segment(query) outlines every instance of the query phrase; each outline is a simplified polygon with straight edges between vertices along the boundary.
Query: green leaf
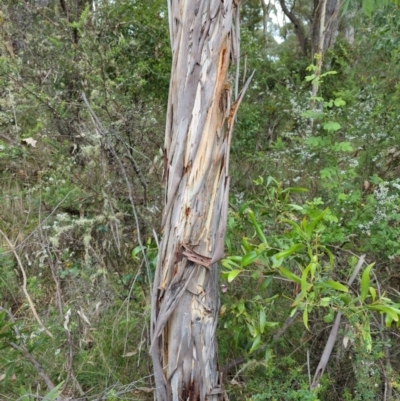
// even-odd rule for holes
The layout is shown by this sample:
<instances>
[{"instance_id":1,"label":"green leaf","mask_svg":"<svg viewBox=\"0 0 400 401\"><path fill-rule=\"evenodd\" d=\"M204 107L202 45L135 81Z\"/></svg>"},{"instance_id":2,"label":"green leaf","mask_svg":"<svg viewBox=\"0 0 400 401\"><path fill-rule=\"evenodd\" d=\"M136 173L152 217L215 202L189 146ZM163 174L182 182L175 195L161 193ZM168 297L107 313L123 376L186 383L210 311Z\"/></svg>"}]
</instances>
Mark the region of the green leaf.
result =
<instances>
[{"instance_id":1,"label":"green leaf","mask_svg":"<svg viewBox=\"0 0 400 401\"><path fill-rule=\"evenodd\" d=\"M271 348L266 348L265 354L264 356L265 362L268 362L271 358L273 354L271 350Z\"/></svg>"},{"instance_id":2,"label":"green leaf","mask_svg":"<svg viewBox=\"0 0 400 401\"><path fill-rule=\"evenodd\" d=\"M366 321L362 326L361 330L362 332L362 336L365 343L366 349L370 352L372 349L372 340L370 332L370 326L369 321Z\"/></svg>"},{"instance_id":3,"label":"green leaf","mask_svg":"<svg viewBox=\"0 0 400 401\"><path fill-rule=\"evenodd\" d=\"M372 301L374 302L376 298L377 293L376 292L375 288L371 287L369 287L369 291L372 297Z\"/></svg>"},{"instance_id":4,"label":"green leaf","mask_svg":"<svg viewBox=\"0 0 400 401\"><path fill-rule=\"evenodd\" d=\"M132 251L132 259L135 259L137 255L141 252L142 252L142 248L144 250L146 250L146 247L145 246L141 247L142 246L139 246L135 247Z\"/></svg>"},{"instance_id":5,"label":"green leaf","mask_svg":"<svg viewBox=\"0 0 400 401\"><path fill-rule=\"evenodd\" d=\"M340 107L346 105L346 103L343 99L339 98L337 98L334 100L334 104L336 107Z\"/></svg>"},{"instance_id":6,"label":"green leaf","mask_svg":"<svg viewBox=\"0 0 400 401\"><path fill-rule=\"evenodd\" d=\"M264 310L261 310L260 313L260 319L259 317L260 323L260 332L263 333L264 333L264 330L266 322L266 315Z\"/></svg>"},{"instance_id":7,"label":"green leaf","mask_svg":"<svg viewBox=\"0 0 400 401\"><path fill-rule=\"evenodd\" d=\"M324 113L319 111L309 110L307 110L301 114L301 116L307 118L311 118L315 120L320 120L324 117Z\"/></svg>"},{"instance_id":8,"label":"green leaf","mask_svg":"<svg viewBox=\"0 0 400 401\"><path fill-rule=\"evenodd\" d=\"M375 0L363 0L362 3L362 8L365 14L369 17L371 17L373 12L375 9Z\"/></svg>"},{"instance_id":9,"label":"green leaf","mask_svg":"<svg viewBox=\"0 0 400 401\"><path fill-rule=\"evenodd\" d=\"M297 193L301 193L308 192L309 190L305 188L301 187L288 187L281 192L283 193L288 192L293 193L291 192Z\"/></svg>"},{"instance_id":10,"label":"green leaf","mask_svg":"<svg viewBox=\"0 0 400 401\"><path fill-rule=\"evenodd\" d=\"M331 71L327 71L322 74L321 73L321 78L329 75L336 75L337 73L337 71L333 70L329 70Z\"/></svg>"},{"instance_id":11,"label":"green leaf","mask_svg":"<svg viewBox=\"0 0 400 401\"><path fill-rule=\"evenodd\" d=\"M247 237L243 237L242 240L242 244L244 248L247 251L245 252L250 252L253 248L253 247L248 241Z\"/></svg>"},{"instance_id":12,"label":"green leaf","mask_svg":"<svg viewBox=\"0 0 400 401\"><path fill-rule=\"evenodd\" d=\"M55 387L48 393L44 397L42 400L45 401L53 401L57 400L59 396L60 396L62 391L61 389L62 385L63 387L64 381L63 381L60 383Z\"/></svg>"},{"instance_id":13,"label":"green leaf","mask_svg":"<svg viewBox=\"0 0 400 401\"><path fill-rule=\"evenodd\" d=\"M375 262L367 266L362 275L361 284L361 300L364 301L368 295L369 291L370 277L369 278L371 268L374 266Z\"/></svg>"},{"instance_id":14,"label":"green leaf","mask_svg":"<svg viewBox=\"0 0 400 401\"><path fill-rule=\"evenodd\" d=\"M339 123L331 121L329 121L323 124L323 129L329 132L333 132L338 131L341 127L341 125Z\"/></svg>"},{"instance_id":15,"label":"green leaf","mask_svg":"<svg viewBox=\"0 0 400 401\"><path fill-rule=\"evenodd\" d=\"M270 277L265 278L262 283L260 287L260 290L263 291L268 287L271 282L273 277L272 276L268 276Z\"/></svg>"},{"instance_id":16,"label":"green leaf","mask_svg":"<svg viewBox=\"0 0 400 401\"><path fill-rule=\"evenodd\" d=\"M232 268L238 268L241 266L236 263L228 258L226 258L221 261L222 266L230 270L232 270Z\"/></svg>"},{"instance_id":17,"label":"green leaf","mask_svg":"<svg viewBox=\"0 0 400 401\"><path fill-rule=\"evenodd\" d=\"M329 287L339 291L346 292L346 293L349 292L348 288L344 285L338 282L329 280L327 280L323 282L323 284Z\"/></svg>"},{"instance_id":18,"label":"green leaf","mask_svg":"<svg viewBox=\"0 0 400 401\"><path fill-rule=\"evenodd\" d=\"M331 298L332 297L323 297L322 299L321 297L320 304L322 307L326 307L330 304Z\"/></svg>"},{"instance_id":19,"label":"green leaf","mask_svg":"<svg viewBox=\"0 0 400 401\"><path fill-rule=\"evenodd\" d=\"M316 74L312 74L310 75L309 75L305 77L305 81L309 82L310 81L314 80L316 78Z\"/></svg>"},{"instance_id":20,"label":"green leaf","mask_svg":"<svg viewBox=\"0 0 400 401\"><path fill-rule=\"evenodd\" d=\"M241 266L242 267L248 266L249 265L253 262L258 258L258 255L256 251L251 251L251 252L247 254L242 257Z\"/></svg>"},{"instance_id":21,"label":"green leaf","mask_svg":"<svg viewBox=\"0 0 400 401\"><path fill-rule=\"evenodd\" d=\"M324 322L327 323L331 323L334 319L334 313L332 309L328 314L323 317Z\"/></svg>"},{"instance_id":22,"label":"green leaf","mask_svg":"<svg viewBox=\"0 0 400 401\"><path fill-rule=\"evenodd\" d=\"M334 175L336 174L336 168L328 167L321 170L320 169L320 173L321 179L329 179Z\"/></svg>"},{"instance_id":23,"label":"green leaf","mask_svg":"<svg viewBox=\"0 0 400 401\"><path fill-rule=\"evenodd\" d=\"M333 149L334 151L343 152L353 152L354 150L350 142L344 141L342 141L334 144Z\"/></svg>"},{"instance_id":24,"label":"green leaf","mask_svg":"<svg viewBox=\"0 0 400 401\"><path fill-rule=\"evenodd\" d=\"M322 220L329 210L329 208L327 208L310 222L307 227L306 232L308 235L310 237L314 229L318 222Z\"/></svg>"},{"instance_id":25,"label":"green leaf","mask_svg":"<svg viewBox=\"0 0 400 401\"><path fill-rule=\"evenodd\" d=\"M229 272L227 279L228 282L231 282L240 274L241 270L233 270Z\"/></svg>"},{"instance_id":26,"label":"green leaf","mask_svg":"<svg viewBox=\"0 0 400 401\"><path fill-rule=\"evenodd\" d=\"M301 290L297 295L294 301L292 302L291 307L297 307L300 303L300 302L304 300L305 296Z\"/></svg>"},{"instance_id":27,"label":"green leaf","mask_svg":"<svg viewBox=\"0 0 400 401\"><path fill-rule=\"evenodd\" d=\"M10 362L9 366L5 374L4 380L4 384L7 385L9 381L9 380L12 376L13 371L14 373L15 361L11 361L13 362Z\"/></svg>"},{"instance_id":28,"label":"green leaf","mask_svg":"<svg viewBox=\"0 0 400 401\"><path fill-rule=\"evenodd\" d=\"M267 243L266 237L265 236L261 228L256 220L254 213L251 209L247 209L247 212L250 218L251 222L254 227L256 231L257 235L261 241L261 242L266 243Z\"/></svg>"},{"instance_id":29,"label":"green leaf","mask_svg":"<svg viewBox=\"0 0 400 401\"><path fill-rule=\"evenodd\" d=\"M279 294L275 294L274 296L264 299L264 303L267 304L267 303L271 303L271 302L279 297Z\"/></svg>"},{"instance_id":30,"label":"green leaf","mask_svg":"<svg viewBox=\"0 0 400 401\"><path fill-rule=\"evenodd\" d=\"M306 328L310 331L308 325L308 311L307 307L306 307L303 312L303 322Z\"/></svg>"},{"instance_id":31,"label":"green leaf","mask_svg":"<svg viewBox=\"0 0 400 401\"><path fill-rule=\"evenodd\" d=\"M44 343L46 339L44 338L37 340L33 345L32 345L28 347L29 354L30 353L31 353L38 347L43 343Z\"/></svg>"},{"instance_id":32,"label":"green leaf","mask_svg":"<svg viewBox=\"0 0 400 401\"><path fill-rule=\"evenodd\" d=\"M282 267L280 267L279 270L280 274L284 277L289 279L290 280L299 284L301 283L301 278L300 278L292 273L288 270Z\"/></svg>"},{"instance_id":33,"label":"green leaf","mask_svg":"<svg viewBox=\"0 0 400 401\"><path fill-rule=\"evenodd\" d=\"M341 299L346 306L350 304L351 300L351 297L347 294L341 294L339 295L339 299Z\"/></svg>"},{"instance_id":34,"label":"green leaf","mask_svg":"<svg viewBox=\"0 0 400 401\"><path fill-rule=\"evenodd\" d=\"M277 260L288 257L289 256L294 253L303 248L303 244L295 244L289 248L278 253L274 255Z\"/></svg>"},{"instance_id":35,"label":"green leaf","mask_svg":"<svg viewBox=\"0 0 400 401\"><path fill-rule=\"evenodd\" d=\"M305 296L307 293L307 280L308 274L311 269L312 265L312 263L311 263L303 270L301 278L301 291Z\"/></svg>"},{"instance_id":36,"label":"green leaf","mask_svg":"<svg viewBox=\"0 0 400 401\"><path fill-rule=\"evenodd\" d=\"M324 144L324 138L323 138L319 136L311 136L305 140L305 144L316 147Z\"/></svg>"},{"instance_id":37,"label":"green leaf","mask_svg":"<svg viewBox=\"0 0 400 401\"><path fill-rule=\"evenodd\" d=\"M293 210L299 211L303 211L305 209L302 206L294 204L287 204L287 206Z\"/></svg>"},{"instance_id":38,"label":"green leaf","mask_svg":"<svg viewBox=\"0 0 400 401\"><path fill-rule=\"evenodd\" d=\"M227 258L228 260L234 262L235 264L237 263L241 263L242 261L243 256L242 258L242 256L232 255Z\"/></svg>"},{"instance_id":39,"label":"green leaf","mask_svg":"<svg viewBox=\"0 0 400 401\"><path fill-rule=\"evenodd\" d=\"M385 319L385 325L386 327L390 327L393 321L393 318L388 314L386 314Z\"/></svg>"},{"instance_id":40,"label":"green leaf","mask_svg":"<svg viewBox=\"0 0 400 401\"><path fill-rule=\"evenodd\" d=\"M252 346L249 351L249 353L251 353L258 349L261 344L261 336L259 333L256 338L254 340Z\"/></svg>"},{"instance_id":41,"label":"green leaf","mask_svg":"<svg viewBox=\"0 0 400 401\"><path fill-rule=\"evenodd\" d=\"M333 254L326 246L320 245L320 249L321 249L328 255L330 263L330 266L333 267L334 263L334 258Z\"/></svg>"},{"instance_id":42,"label":"green leaf","mask_svg":"<svg viewBox=\"0 0 400 401\"><path fill-rule=\"evenodd\" d=\"M368 305L368 309L371 310L378 311L382 313L386 313L388 315L395 321L399 321L399 317L397 312L390 307L386 305Z\"/></svg>"},{"instance_id":43,"label":"green leaf","mask_svg":"<svg viewBox=\"0 0 400 401\"><path fill-rule=\"evenodd\" d=\"M296 233L300 235L303 239L307 240L309 239L306 234L301 228L300 226L293 221L286 219L282 219L281 222L284 223L291 225Z\"/></svg>"}]
</instances>

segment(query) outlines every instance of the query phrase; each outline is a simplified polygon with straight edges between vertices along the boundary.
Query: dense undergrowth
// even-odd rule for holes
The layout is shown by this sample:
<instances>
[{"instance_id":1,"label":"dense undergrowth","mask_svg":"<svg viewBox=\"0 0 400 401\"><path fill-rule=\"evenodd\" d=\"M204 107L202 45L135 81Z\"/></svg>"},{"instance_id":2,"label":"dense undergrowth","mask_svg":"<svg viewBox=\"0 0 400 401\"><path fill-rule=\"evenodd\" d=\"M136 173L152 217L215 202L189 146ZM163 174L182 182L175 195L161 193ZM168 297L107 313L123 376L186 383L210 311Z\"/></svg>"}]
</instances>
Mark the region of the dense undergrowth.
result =
<instances>
[{"instance_id":1,"label":"dense undergrowth","mask_svg":"<svg viewBox=\"0 0 400 401\"><path fill-rule=\"evenodd\" d=\"M9 2L0 5L0 206L0 398L5 400L56 399L58 392L73 399L152 400L152 369L148 351L149 341L150 291L161 228L164 114L169 82L170 54L165 2L121 1L92 11L85 3L66 16L58 2ZM400 400L399 324L400 147L398 9L392 6L370 18L355 16L356 42L351 46L340 34L334 48L328 52L315 108L311 107L312 60L296 54L293 36L264 50L257 20L246 20L242 34L242 45L248 67L258 69L238 116L232 148L232 189L225 259L221 265L221 309L218 335L220 364L227 394L231 400ZM338 312L343 314L336 345L325 372L316 389L310 391L310 384ZM346 285L361 255L366 254L369 275L360 272L353 285ZM254 3L247 2L249 15Z\"/></svg>"}]
</instances>

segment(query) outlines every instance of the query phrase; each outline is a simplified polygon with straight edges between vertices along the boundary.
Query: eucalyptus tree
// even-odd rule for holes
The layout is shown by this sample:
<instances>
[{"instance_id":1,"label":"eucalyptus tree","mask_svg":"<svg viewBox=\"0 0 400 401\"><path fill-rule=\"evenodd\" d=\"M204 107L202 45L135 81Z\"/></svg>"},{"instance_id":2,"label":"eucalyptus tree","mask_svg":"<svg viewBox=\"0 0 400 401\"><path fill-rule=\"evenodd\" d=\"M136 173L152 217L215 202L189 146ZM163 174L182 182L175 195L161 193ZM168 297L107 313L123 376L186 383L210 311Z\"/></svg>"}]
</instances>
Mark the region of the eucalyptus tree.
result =
<instances>
[{"instance_id":1,"label":"eucalyptus tree","mask_svg":"<svg viewBox=\"0 0 400 401\"><path fill-rule=\"evenodd\" d=\"M223 253L228 201L229 181L228 171L230 142L237 109L244 91L231 106L231 89L228 77L229 62L238 54L238 36L233 23L235 14L238 10L238 2L234 0L206 0L190 1L169 0L169 23L172 53L172 65L165 137L164 164L164 178L166 185L165 203L162 221L163 237L160 245L152 298L152 338L151 351L155 375L157 400L221 400L223 396L217 362L216 328L219 309L219 299L217 283L217 263Z\"/></svg>"}]
</instances>

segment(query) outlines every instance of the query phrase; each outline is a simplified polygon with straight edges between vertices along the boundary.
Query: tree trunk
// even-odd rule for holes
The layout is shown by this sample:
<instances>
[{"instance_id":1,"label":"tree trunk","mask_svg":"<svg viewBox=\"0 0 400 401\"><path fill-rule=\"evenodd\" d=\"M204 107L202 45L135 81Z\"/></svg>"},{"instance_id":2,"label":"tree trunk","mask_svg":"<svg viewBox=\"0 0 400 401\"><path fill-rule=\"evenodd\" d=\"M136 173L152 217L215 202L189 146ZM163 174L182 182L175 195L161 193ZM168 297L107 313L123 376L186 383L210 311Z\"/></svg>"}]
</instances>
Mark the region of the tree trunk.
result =
<instances>
[{"instance_id":1,"label":"tree trunk","mask_svg":"<svg viewBox=\"0 0 400 401\"><path fill-rule=\"evenodd\" d=\"M340 5L339 0L316 0L314 3L313 32L312 39L312 48L313 56L316 57L316 66L315 75L319 78L321 74L322 67L326 50L334 46L337 34L338 25L339 9ZM312 91L312 97L315 98L319 89L319 80L314 80ZM315 106L315 99L312 99L311 104L313 109Z\"/></svg>"},{"instance_id":2,"label":"tree trunk","mask_svg":"<svg viewBox=\"0 0 400 401\"><path fill-rule=\"evenodd\" d=\"M261 0L261 4L263 12L263 27L264 45L264 49L266 52L269 44L269 36L268 27L270 18L269 17L271 2L270 0Z\"/></svg>"},{"instance_id":3,"label":"tree trunk","mask_svg":"<svg viewBox=\"0 0 400 401\"><path fill-rule=\"evenodd\" d=\"M280 5L283 12L289 19L292 23L293 24L295 33L297 38L300 51L302 56L304 56L307 54L306 41L306 40L303 28L301 22L292 11L293 10L289 10L285 2L285 0L279 0Z\"/></svg>"},{"instance_id":4,"label":"tree trunk","mask_svg":"<svg viewBox=\"0 0 400 401\"><path fill-rule=\"evenodd\" d=\"M326 51L328 49L333 47L337 36L340 4L339 0L316 0L314 4L312 42L312 51L313 55L318 53L323 55Z\"/></svg>"},{"instance_id":5,"label":"tree trunk","mask_svg":"<svg viewBox=\"0 0 400 401\"><path fill-rule=\"evenodd\" d=\"M222 400L223 396L217 364L216 328L219 309L219 300L217 284L217 262L223 255L229 188L228 168L230 140L238 101L230 108L231 90L227 78L231 52L232 30L232 17L235 7L234 0L168 0L171 41L173 55L165 139L165 166L166 194L162 225L163 237L160 245L152 299L152 338L151 351L155 377L157 401L204 400Z\"/></svg>"}]
</instances>

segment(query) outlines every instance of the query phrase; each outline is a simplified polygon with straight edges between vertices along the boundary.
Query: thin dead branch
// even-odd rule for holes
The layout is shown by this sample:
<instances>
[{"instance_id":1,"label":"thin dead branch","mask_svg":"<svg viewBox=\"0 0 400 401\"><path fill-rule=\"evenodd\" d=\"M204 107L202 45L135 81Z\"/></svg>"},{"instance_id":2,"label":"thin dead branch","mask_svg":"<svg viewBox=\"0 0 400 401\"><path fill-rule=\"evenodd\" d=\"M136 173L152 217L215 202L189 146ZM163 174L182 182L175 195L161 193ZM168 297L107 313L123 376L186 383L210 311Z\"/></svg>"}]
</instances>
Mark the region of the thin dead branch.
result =
<instances>
[{"instance_id":1,"label":"thin dead branch","mask_svg":"<svg viewBox=\"0 0 400 401\"><path fill-rule=\"evenodd\" d=\"M337 314L329 336L322 355L320 361L318 365L310 388L313 389L317 387L329 361L331 353L335 344L342 316L341 311ZM352 275L348 281L348 286L351 286L355 279L359 273L364 263L365 259L365 255L362 255L359 260L356 266Z\"/></svg>"},{"instance_id":2,"label":"thin dead branch","mask_svg":"<svg viewBox=\"0 0 400 401\"><path fill-rule=\"evenodd\" d=\"M17 252L16 251L14 246L11 242L7 235L0 229L0 233L4 238L13 254L22 273L23 279L22 289L29 304L31 310L36 320L40 326L46 333L48 335L53 339L53 336L47 329L42 322L37 313L33 302L27 290L27 276L25 270Z\"/></svg>"}]
</instances>

